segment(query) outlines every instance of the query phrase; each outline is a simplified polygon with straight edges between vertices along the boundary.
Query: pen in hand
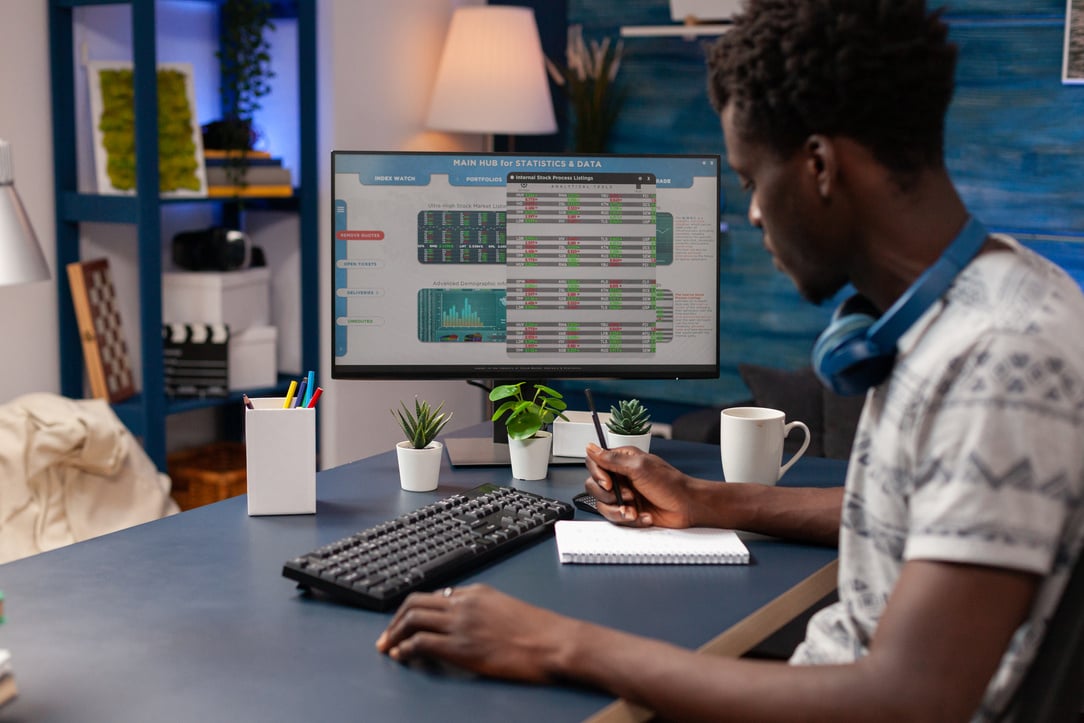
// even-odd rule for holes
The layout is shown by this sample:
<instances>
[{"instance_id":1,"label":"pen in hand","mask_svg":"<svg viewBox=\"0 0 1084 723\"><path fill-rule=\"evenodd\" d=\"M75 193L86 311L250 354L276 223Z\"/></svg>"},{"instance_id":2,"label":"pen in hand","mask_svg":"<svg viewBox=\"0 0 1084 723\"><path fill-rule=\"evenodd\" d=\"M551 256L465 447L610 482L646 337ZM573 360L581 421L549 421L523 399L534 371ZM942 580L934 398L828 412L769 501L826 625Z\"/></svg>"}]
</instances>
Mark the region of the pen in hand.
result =
<instances>
[{"instance_id":1,"label":"pen in hand","mask_svg":"<svg viewBox=\"0 0 1084 723\"><path fill-rule=\"evenodd\" d=\"M639 519L640 511L635 492L624 476L608 470L613 486L613 491L617 499L618 506L624 505L622 489L627 486L630 490L631 504L635 513L635 518ZM606 440L598 414L596 410L590 388L585 388L584 392L587 399L588 406L601 448L605 450L609 449Z\"/></svg>"}]
</instances>

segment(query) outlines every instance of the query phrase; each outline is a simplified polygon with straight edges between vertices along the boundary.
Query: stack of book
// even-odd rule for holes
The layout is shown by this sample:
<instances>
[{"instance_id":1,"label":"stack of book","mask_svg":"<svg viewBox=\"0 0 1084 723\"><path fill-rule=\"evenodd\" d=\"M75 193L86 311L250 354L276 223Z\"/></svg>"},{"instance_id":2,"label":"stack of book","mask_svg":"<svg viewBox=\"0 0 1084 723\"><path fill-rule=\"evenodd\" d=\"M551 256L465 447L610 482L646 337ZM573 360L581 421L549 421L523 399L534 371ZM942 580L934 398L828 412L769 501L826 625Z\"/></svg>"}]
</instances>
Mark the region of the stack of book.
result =
<instances>
[{"instance_id":1,"label":"stack of book","mask_svg":"<svg viewBox=\"0 0 1084 723\"><path fill-rule=\"evenodd\" d=\"M240 160L238 151L206 149L204 153L208 196L221 198L238 197L288 197L293 195L293 186L290 170L282 165L282 160L265 151L243 151L244 158Z\"/></svg>"}]
</instances>

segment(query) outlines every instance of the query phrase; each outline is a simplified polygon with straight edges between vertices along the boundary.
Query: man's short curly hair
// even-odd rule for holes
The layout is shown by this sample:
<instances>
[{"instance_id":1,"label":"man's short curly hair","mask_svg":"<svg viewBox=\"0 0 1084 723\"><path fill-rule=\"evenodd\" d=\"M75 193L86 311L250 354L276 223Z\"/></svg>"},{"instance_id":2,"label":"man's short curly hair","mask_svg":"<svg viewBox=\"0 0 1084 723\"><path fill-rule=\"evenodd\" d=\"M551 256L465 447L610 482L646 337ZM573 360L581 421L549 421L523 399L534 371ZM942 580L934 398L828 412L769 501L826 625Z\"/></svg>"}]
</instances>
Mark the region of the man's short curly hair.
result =
<instances>
[{"instance_id":1,"label":"man's short curly hair","mask_svg":"<svg viewBox=\"0 0 1084 723\"><path fill-rule=\"evenodd\" d=\"M957 47L947 41L948 30L939 10L928 14L924 0L749 0L731 29L713 45L708 58L710 99L718 113L729 103L734 107L734 125L744 138L763 143L785 157L795 151L813 133L850 137L868 147L879 161L903 180L922 168L943 166L944 117L952 94Z\"/></svg>"}]
</instances>

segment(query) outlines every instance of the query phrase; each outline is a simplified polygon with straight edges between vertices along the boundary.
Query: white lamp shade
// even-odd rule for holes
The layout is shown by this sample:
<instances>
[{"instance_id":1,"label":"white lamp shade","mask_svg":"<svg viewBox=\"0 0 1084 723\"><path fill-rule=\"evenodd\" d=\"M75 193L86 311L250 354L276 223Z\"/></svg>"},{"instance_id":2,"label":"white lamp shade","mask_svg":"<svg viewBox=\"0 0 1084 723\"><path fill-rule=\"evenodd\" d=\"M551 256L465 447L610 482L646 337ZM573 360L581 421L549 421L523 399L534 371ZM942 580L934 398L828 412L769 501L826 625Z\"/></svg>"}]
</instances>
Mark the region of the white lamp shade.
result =
<instances>
[{"instance_id":1,"label":"white lamp shade","mask_svg":"<svg viewBox=\"0 0 1084 723\"><path fill-rule=\"evenodd\" d=\"M51 275L28 217L14 187L10 146L6 141L0 140L0 285L6 285L48 280Z\"/></svg>"},{"instance_id":2,"label":"white lamp shade","mask_svg":"<svg viewBox=\"0 0 1084 723\"><path fill-rule=\"evenodd\" d=\"M530 135L555 133L557 128L534 11L529 8L505 6L473 6L457 8L453 16L443 51L430 106L427 125L434 130L477 133Z\"/></svg>"}]
</instances>

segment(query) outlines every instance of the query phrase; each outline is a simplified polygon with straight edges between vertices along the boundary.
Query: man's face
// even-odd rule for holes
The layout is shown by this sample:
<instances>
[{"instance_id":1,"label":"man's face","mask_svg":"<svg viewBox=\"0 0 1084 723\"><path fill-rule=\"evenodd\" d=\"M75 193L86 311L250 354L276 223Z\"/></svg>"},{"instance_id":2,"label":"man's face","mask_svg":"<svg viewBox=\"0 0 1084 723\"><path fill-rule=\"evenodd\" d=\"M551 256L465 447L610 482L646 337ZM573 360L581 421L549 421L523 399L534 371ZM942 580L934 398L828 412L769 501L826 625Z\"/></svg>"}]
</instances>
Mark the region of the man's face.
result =
<instances>
[{"instance_id":1,"label":"man's face","mask_svg":"<svg viewBox=\"0 0 1084 723\"><path fill-rule=\"evenodd\" d=\"M816 180L810 172L808 156L801 150L788 158L782 158L765 145L745 140L734 126L733 107L728 104L722 115L723 130L726 138L728 164L738 175L744 188L751 193L749 222L762 230L764 246L772 254L775 266L788 275L802 296L813 303L819 303L835 295L848 281L844 260L839 252L842 244L833 232L831 220L824 199L818 194Z\"/></svg>"}]
</instances>

